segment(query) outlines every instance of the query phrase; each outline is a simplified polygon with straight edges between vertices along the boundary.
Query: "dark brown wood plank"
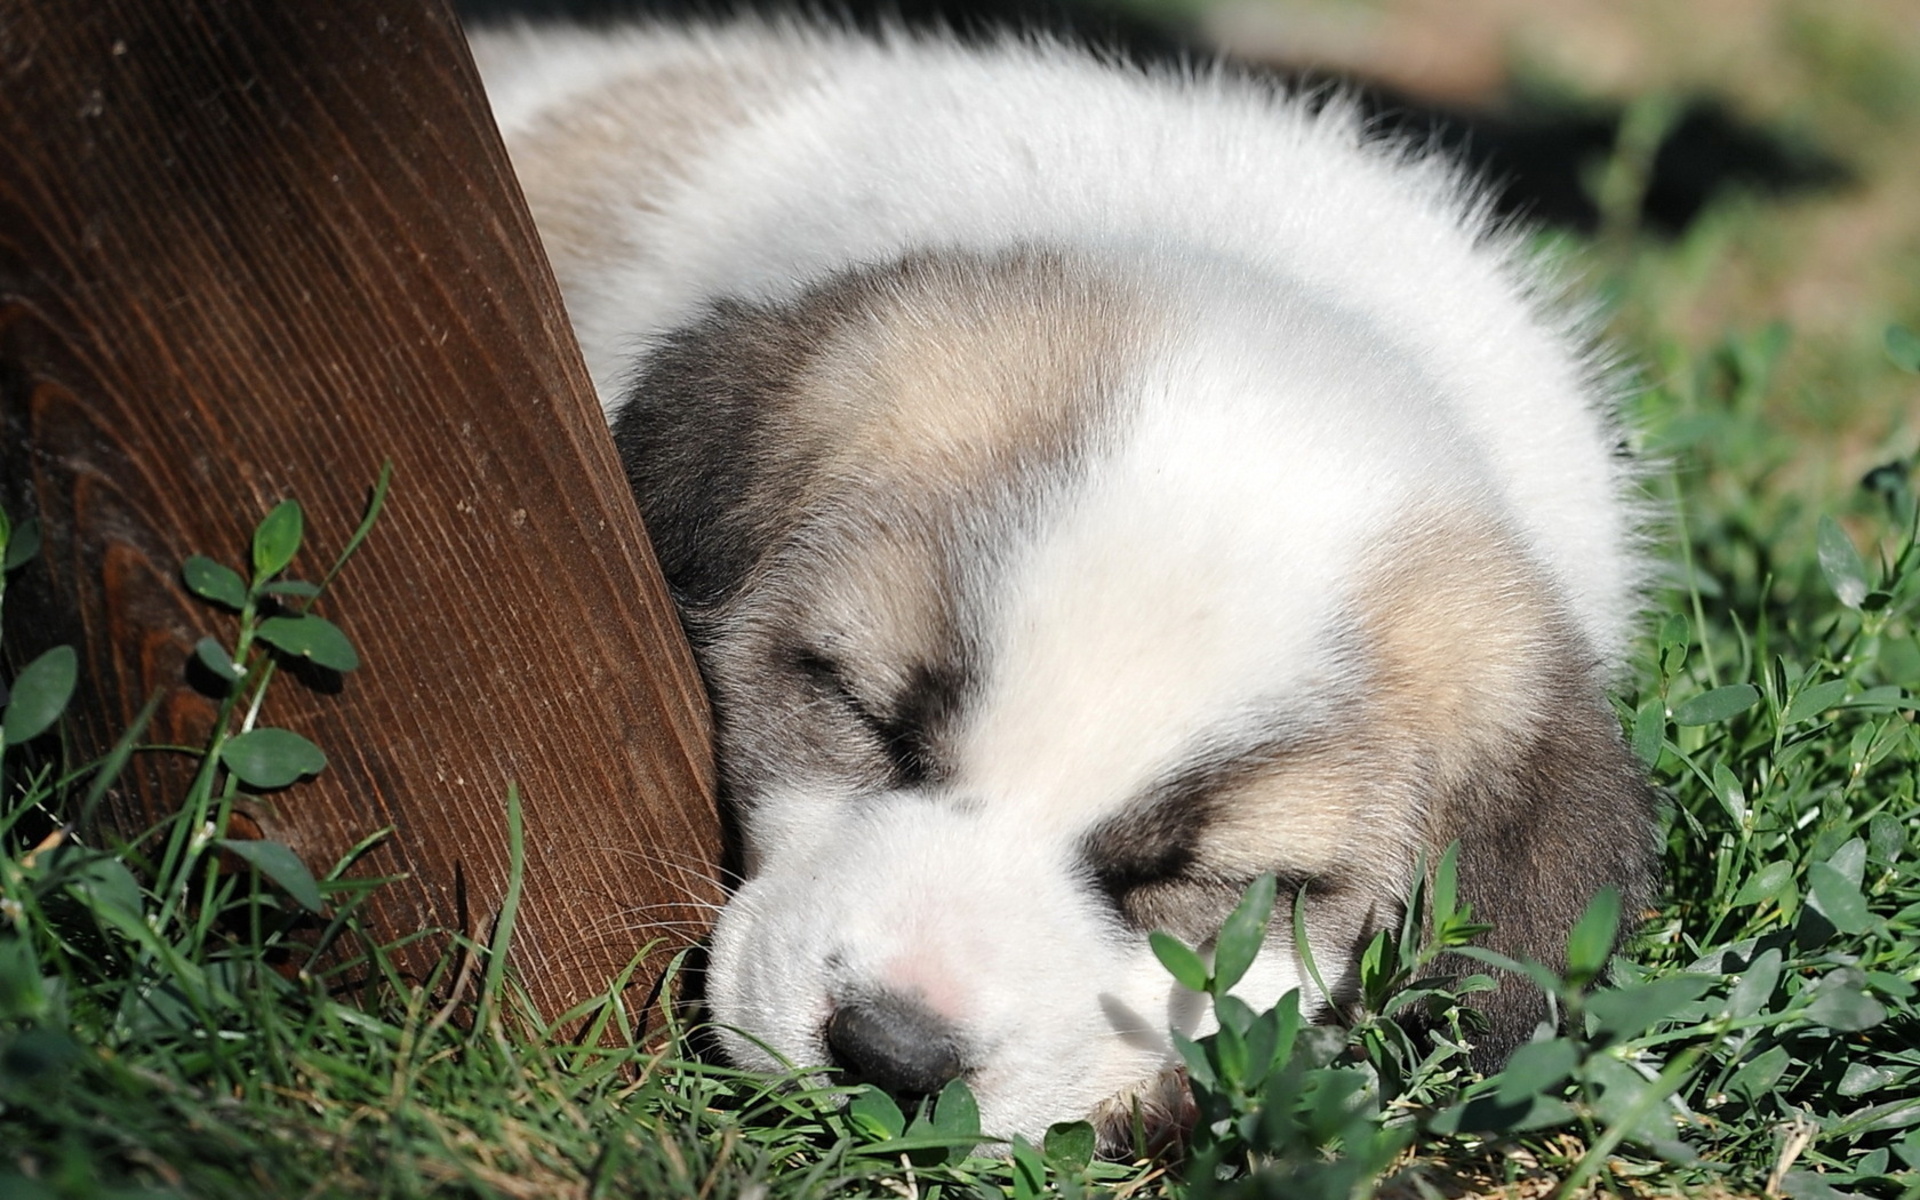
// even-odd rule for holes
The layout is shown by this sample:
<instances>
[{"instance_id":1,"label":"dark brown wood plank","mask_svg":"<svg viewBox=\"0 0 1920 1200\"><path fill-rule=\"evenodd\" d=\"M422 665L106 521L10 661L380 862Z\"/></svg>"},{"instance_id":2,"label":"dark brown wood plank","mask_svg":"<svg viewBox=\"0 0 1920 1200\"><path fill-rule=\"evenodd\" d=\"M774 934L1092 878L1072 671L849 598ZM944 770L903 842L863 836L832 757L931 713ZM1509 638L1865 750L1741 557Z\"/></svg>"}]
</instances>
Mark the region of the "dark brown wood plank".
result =
<instances>
[{"instance_id":1,"label":"dark brown wood plank","mask_svg":"<svg viewBox=\"0 0 1920 1200\"><path fill-rule=\"evenodd\" d=\"M9 595L8 622L28 652L61 641L82 649L80 745L100 751L157 688L167 692L154 737L189 744L206 736L215 706L182 683L186 656L204 633L232 639L231 621L184 593L178 567L196 551L239 565L251 524L285 496L307 508L310 545L295 568L316 579L349 535L384 458L396 465L387 516L322 606L356 641L366 665L333 688L281 678L263 716L318 741L333 761L319 778L248 806L266 836L287 841L317 868L381 825L399 829L359 870L409 877L378 892L370 912L387 937L435 924L484 932L503 896L507 865L504 800L510 780L524 793L530 858L514 965L548 1016L597 992L650 938L665 938L632 990L640 995L715 902L719 838L703 695L456 24L443 2L234 3L221 0L11 0L0 21L0 500L45 522L47 565ZM142 828L177 798L187 762L149 755L113 814L123 828ZM417 972L437 947L406 958Z\"/></svg>"}]
</instances>

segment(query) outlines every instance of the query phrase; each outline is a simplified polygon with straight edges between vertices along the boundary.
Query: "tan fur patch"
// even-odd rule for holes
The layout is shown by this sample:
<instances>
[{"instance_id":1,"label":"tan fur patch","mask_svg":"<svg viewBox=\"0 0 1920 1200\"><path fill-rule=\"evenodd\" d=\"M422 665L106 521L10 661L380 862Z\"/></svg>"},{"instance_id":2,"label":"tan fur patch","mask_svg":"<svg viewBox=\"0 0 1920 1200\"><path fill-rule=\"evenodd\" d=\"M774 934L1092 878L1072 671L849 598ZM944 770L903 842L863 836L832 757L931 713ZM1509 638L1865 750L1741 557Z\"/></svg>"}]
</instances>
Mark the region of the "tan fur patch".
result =
<instances>
[{"instance_id":1,"label":"tan fur patch","mask_svg":"<svg viewBox=\"0 0 1920 1200\"><path fill-rule=\"evenodd\" d=\"M803 505L853 493L846 519L861 522L858 558L825 573L846 619L857 620L878 640L868 644L875 659L898 664L924 660L927 632L945 627L933 611L946 602L944 542L954 536L954 513L980 502L981 489L1007 485L1011 466L1056 461L1084 437L1087 421L1112 419L1111 391L1139 329L1139 299L1092 271L1050 255L1021 253L993 259L920 257L865 277L859 287L835 298L832 333L797 381L793 441L825 448Z\"/></svg>"},{"instance_id":2,"label":"tan fur patch","mask_svg":"<svg viewBox=\"0 0 1920 1200\"><path fill-rule=\"evenodd\" d=\"M1506 757L1504 750L1519 733L1547 718L1553 677L1578 666L1580 637L1569 614L1506 528L1479 513L1465 512L1420 515L1401 524L1404 532L1383 548L1361 596L1360 628L1372 665L1368 702L1382 741L1418 756L1406 766L1439 791Z\"/></svg>"},{"instance_id":3,"label":"tan fur patch","mask_svg":"<svg viewBox=\"0 0 1920 1200\"><path fill-rule=\"evenodd\" d=\"M839 428L818 430L838 443L838 465L848 469L888 469L915 481L957 482L992 471L1012 453L1060 444L1105 394L1139 333L1139 298L1085 265L1035 251L995 259L919 256L872 278L859 320L846 321L801 384L818 401L797 410Z\"/></svg>"},{"instance_id":4,"label":"tan fur patch","mask_svg":"<svg viewBox=\"0 0 1920 1200\"><path fill-rule=\"evenodd\" d=\"M1246 878L1269 869L1306 876L1341 873L1369 864L1355 863L1355 847L1403 823L1408 798L1389 771L1384 773L1375 748L1363 737L1357 745L1320 744L1305 746L1279 756L1272 767L1250 778L1243 788L1221 792L1214 807L1217 814L1207 825L1200 857L1216 870Z\"/></svg>"}]
</instances>

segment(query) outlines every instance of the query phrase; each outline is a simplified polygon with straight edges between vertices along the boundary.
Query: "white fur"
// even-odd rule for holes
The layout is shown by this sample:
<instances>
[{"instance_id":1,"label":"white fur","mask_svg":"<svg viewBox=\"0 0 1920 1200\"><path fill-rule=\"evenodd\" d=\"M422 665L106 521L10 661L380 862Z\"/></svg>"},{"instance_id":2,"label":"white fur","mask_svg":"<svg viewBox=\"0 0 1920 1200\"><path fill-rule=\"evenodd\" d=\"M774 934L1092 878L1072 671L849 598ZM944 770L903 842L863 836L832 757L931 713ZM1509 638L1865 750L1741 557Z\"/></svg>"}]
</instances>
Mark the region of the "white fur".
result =
<instances>
[{"instance_id":1,"label":"white fur","mask_svg":"<svg viewBox=\"0 0 1920 1200\"><path fill-rule=\"evenodd\" d=\"M712 34L529 32L479 45L498 114L511 138L598 83L668 61L722 61L775 49L806 64L753 118L718 132L665 193L615 214L643 255L616 258L562 280L592 375L609 407L655 339L695 318L716 296L782 302L831 274L925 250L1062 247L1139 279L1159 323L1118 369L1131 410L1116 443L1014 556L992 615L985 692L942 789L868 796L769 786L747 827L753 871L717 928L710 989L736 1059L755 1065L822 1062L821 1029L837 987L878 983L918 994L990 1052L972 1081L991 1133L1033 1135L1149 1078L1169 1060L1168 1029L1197 1030L1203 1006L1168 981L1141 941L1123 940L1072 875L1071 844L1113 806L1213 738L1227 744L1250 711L1318 716L1348 685L1326 639L1362 558L1418 500L1493 513L1511 524L1568 607L1597 660L1614 663L1624 647L1638 573L1608 404L1571 324L1544 307L1545 285L1444 162L1365 140L1359 118L1338 102L1318 113L1265 87L1217 75L1137 75L1049 46L1006 45L985 52L901 37L882 42L745 27ZM1273 955L1240 989L1260 1004L1301 982L1291 960Z\"/></svg>"},{"instance_id":2,"label":"white fur","mask_svg":"<svg viewBox=\"0 0 1920 1200\"><path fill-rule=\"evenodd\" d=\"M714 296L785 298L825 273L930 247L1000 248L1030 242L1201 261L1220 258L1297 283L1368 317L1442 388L1490 457L1537 553L1569 587L1586 633L1609 660L1622 652L1636 575L1630 540L1619 518L1623 471L1609 452L1607 418L1582 349L1564 319L1543 312L1544 284L1488 221L1451 164L1364 139L1359 116L1337 102L1317 115L1266 87L1212 74L1186 79L1113 70L1076 53L1044 46L1006 46L986 55L944 43L897 39L885 44L815 33L808 39L822 60L809 85L717 143L659 207L629 210L636 239L654 252L644 261L610 261L601 277L579 283L598 304L570 303L602 402L613 403L646 334L678 327ZM543 102L612 75L617 58L642 71L671 56L725 56L764 38L794 39L751 27L718 34L629 36L582 51L579 33L560 33L554 59L527 54L487 77L504 125L522 124Z\"/></svg>"}]
</instances>

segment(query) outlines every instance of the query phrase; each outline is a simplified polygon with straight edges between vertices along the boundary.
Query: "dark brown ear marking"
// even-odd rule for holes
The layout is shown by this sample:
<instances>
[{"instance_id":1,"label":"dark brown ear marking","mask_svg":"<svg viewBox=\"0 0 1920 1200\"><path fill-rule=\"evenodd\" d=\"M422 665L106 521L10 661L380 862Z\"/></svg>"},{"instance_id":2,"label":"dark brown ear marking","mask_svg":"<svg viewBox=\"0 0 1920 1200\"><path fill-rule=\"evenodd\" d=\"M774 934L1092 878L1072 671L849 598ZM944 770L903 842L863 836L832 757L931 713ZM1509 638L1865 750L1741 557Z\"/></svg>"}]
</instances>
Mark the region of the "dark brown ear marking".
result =
<instances>
[{"instance_id":1,"label":"dark brown ear marking","mask_svg":"<svg viewBox=\"0 0 1920 1200\"><path fill-rule=\"evenodd\" d=\"M1622 891L1623 926L1650 901L1653 888L1655 794L1621 736L1617 721L1584 677L1555 688L1554 704L1510 763L1464 778L1445 806L1456 814L1473 814L1458 829L1460 895L1471 904L1475 919L1493 925L1482 944L1509 957L1534 960L1563 971L1567 935L1594 896L1609 885ZM1492 1025L1476 1045L1476 1066L1495 1068L1526 1040L1546 1013L1544 998L1527 980L1506 979L1498 990L1475 1000ZM1456 960L1451 968L1463 974L1487 969L1469 960Z\"/></svg>"},{"instance_id":2,"label":"dark brown ear marking","mask_svg":"<svg viewBox=\"0 0 1920 1200\"><path fill-rule=\"evenodd\" d=\"M798 400L799 379L830 322L804 308L781 312L732 301L720 301L698 322L669 334L649 357L612 423L613 438L669 584L684 608L710 606L732 591L765 551L775 530L785 524L806 475L799 467L807 448L792 442L800 423L781 419Z\"/></svg>"}]
</instances>

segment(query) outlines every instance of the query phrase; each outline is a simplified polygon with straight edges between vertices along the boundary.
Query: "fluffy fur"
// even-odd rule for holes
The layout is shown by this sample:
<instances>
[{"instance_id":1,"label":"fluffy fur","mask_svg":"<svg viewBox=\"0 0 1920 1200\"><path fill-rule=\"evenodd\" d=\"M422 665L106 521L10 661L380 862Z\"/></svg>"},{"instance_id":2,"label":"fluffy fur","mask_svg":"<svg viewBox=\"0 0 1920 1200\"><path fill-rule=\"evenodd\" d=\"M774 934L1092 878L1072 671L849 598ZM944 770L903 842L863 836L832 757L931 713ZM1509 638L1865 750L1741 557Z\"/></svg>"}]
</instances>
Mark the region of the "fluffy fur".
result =
<instances>
[{"instance_id":1,"label":"fluffy fur","mask_svg":"<svg viewBox=\"0 0 1920 1200\"><path fill-rule=\"evenodd\" d=\"M1369 139L1352 112L1221 74L1143 75L1050 44L991 47L742 25L714 31L529 29L478 35L475 52L646 519L713 693L724 788L742 829L745 877L716 928L708 991L730 1055L746 1066L837 1066L908 1097L966 1077L993 1134L1037 1136L1050 1122L1162 1103L1170 1030L1199 1030L1204 1005L1172 983L1147 949L1154 927L1204 945L1247 881L1268 870L1309 897L1310 936L1334 995L1313 995L1282 922L1240 993L1259 1006L1298 986L1326 1013L1351 998L1353 950L1396 914L1419 863L1458 839L1464 892L1500 950L1555 962L1571 921L1600 886L1647 891L1651 800L1602 693L1626 642L1639 570L1619 434L1578 331L1548 306L1540 277L1445 161ZM1529 1035L1542 1010L1517 982L1495 996L1481 1053L1495 1059Z\"/></svg>"}]
</instances>

